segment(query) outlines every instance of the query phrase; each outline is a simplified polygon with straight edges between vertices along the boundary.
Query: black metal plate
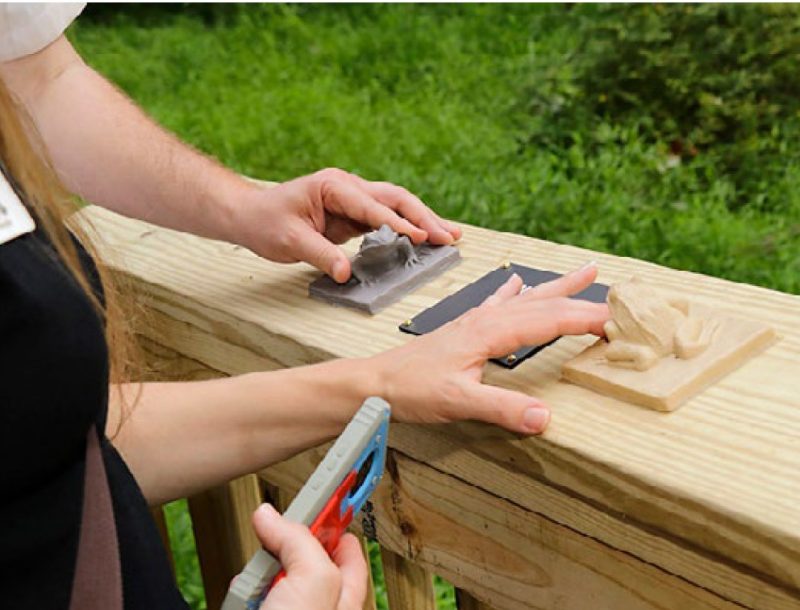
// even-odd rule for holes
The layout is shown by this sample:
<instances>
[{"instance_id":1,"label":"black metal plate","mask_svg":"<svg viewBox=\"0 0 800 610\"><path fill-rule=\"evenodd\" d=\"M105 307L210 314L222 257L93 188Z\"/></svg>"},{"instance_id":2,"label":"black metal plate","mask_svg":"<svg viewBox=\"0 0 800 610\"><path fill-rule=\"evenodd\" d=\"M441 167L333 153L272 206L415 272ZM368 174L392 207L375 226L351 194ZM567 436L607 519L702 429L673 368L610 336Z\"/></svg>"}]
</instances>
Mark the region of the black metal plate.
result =
<instances>
[{"instance_id":1,"label":"black metal plate","mask_svg":"<svg viewBox=\"0 0 800 610\"><path fill-rule=\"evenodd\" d=\"M399 329L404 332L416 335L421 335L431 332L480 304L500 287L514 273L518 274L526 285L533 286L561 277L561 274L550 271L536 269L511 263L508 267L502 267L489 272L481 278L442 300L435 305L423 311L406 323L401 324ZM492 360L505 368L513 369L522 362L556 341L556 339L548 344L524 347L507 357ZM608 287L602 284L593 284L573 297L601 304L606 301Z\"/></svg>"}]
</instances>

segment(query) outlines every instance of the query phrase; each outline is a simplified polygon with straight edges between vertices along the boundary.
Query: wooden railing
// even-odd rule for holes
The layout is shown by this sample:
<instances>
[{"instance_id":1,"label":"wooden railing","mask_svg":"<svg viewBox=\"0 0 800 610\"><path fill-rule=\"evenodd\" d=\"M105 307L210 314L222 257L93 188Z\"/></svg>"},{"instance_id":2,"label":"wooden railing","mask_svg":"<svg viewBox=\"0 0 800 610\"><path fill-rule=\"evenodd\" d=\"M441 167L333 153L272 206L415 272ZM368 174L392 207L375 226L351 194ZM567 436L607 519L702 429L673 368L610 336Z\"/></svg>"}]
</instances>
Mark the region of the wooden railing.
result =
<instances>
[{"instance_id":1,"label":"wooden railing","mask_svg":"<svg viewBox=\"0 0 800 610\"><path fill-rule=\"evenodd\" d=\"M708 305L773 324L782 340L673 414L657 413L598 396L559 380L560 364L587 345L591 338L564 338L512 372L489 366L485 381L535 394L553 406L552 424L542 438L520 438L491 426L470 422L445 426L392 425L387 472L373 502L391 610L433 609L432 572L455 584L460 608L592 610L717 608L800 609L800 297L542 241L465 226L461 265L374 317L308 300L307 285L317 273L307 266L271 264L238 247L157 228L91 207L81 213L92 221L105 243L102 251L109 264L130 279L150 316L138 329L155 378L194 379L295 366L332 358L366 356L413 339L396 331L397 324L507 260L563 272L594 258L599 261L602 282L614 282L636 273ZM258 545L250 530L250 512L266 495L281 506L297 491L326 449L322 447L190 499L209 608L217 607L230 578Z\"/></svg>"}]
</instances>

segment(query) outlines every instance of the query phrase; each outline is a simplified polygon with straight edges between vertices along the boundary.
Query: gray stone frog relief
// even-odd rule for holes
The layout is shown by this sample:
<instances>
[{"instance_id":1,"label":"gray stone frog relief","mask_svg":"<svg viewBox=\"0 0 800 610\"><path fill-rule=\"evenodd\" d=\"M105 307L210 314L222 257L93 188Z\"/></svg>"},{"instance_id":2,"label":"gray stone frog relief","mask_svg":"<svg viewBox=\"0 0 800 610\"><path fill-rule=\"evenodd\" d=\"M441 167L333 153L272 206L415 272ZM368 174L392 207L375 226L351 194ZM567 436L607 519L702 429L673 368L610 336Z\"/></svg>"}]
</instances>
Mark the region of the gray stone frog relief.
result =
<instances>
[{"instance_id":1,"label":"gray stone frog relief","mask_svg":"<svg viewBox=\"0 0 800 610\"><path fill-rule=\"evenodd\" d=\"M351 260L352 277L347 283L339 284L326 275L312 282L309 287L310 296L331 304L347 306L374 313L399 300L419 286L433 279L460 261L459 250L452 246L433 246L426 243L415 246L407 236L398 234L386 224L378 229L365 235L358 252Z\"/></svg>"},{"instance_id":2,"label":"gray stone frog relief","mask_svg":"<svg viewBox=\"0 0 800 610\"><path fill-rule=\"evenodd\" d=\"M398 234L388 226L384 224L377 230L365 235L358 252L351 262L352 275L359 282L367 285L377 283L388 273L395 269L402 267L407 268L419 264L421 260L408 236Z\"/></svg>"}]
</instances>

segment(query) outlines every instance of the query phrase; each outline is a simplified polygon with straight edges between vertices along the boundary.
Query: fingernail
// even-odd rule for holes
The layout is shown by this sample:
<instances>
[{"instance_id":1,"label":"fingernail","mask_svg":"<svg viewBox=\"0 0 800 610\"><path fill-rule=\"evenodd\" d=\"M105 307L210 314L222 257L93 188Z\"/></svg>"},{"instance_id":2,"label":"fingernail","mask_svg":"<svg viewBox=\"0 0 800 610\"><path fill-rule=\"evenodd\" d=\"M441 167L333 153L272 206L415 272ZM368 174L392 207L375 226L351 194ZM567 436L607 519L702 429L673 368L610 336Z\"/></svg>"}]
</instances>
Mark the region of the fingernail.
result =
<instances>
[{"instance_id":1,"label":"fingernail","mask_svg":"<svg viewBox=\"0 0 800 610\"><path fill-rule=\"evenodd\" d=\"M452 244L455 240L453 236L448 232L444 230L437 231L442 237L444 240L445 245L447 245Z\"/></svg>"},{"instance_id":2,"label":"fingernail","mask_svg":"<svg viewBox=\"0 0 800 610\"><path fill-rule=\"evenodd\" d=\"M405 235L414 245L418 245L430 239L429 233L425 231L416 227L414 227L405 232L398 232L398 235Z\"/></svg>"},{"instance_id":3,"label":"fingernail","mask_svg":"<svg viewBox=\"0 0 800 610\"><path fill-rule=\"evenodd\" d=\"M340 282L344 282L345 280L344 276L346 272L346 263L341 260L337 260L334 264L332 270L332 276L335 281Z\"/></svg>"},{"instance_id":4,"label":"fingernail","mask_svg":"<svg viewBox=\"0 0 800 610\"><path fill-rule=\"evenodd\" d=\"M531 432L540 432L544 430L548 423L550 418L549 410L541 407L528 407L523 414L523 424L526 429Z\"/></svg>"},{"instance_id":5,"label":"fingernail","mask_svg":"<svg viewBox=\"0 0 800 610\"><path fill-rule=\"evenodd\" d=\"M267 517L270 518L276 515L277 513L276 509L272 505L265 503L259 506L257 510Z\"/></svg>"},{"instance_id":6,"label":"fingernail","mask_svg":"<svg viewBox=\"0 0 800 610\"><path fill-rule=\"evenodd\" d=\"M597 261L593 259L583 265L579 270L580 271L586 270L586 269L594 267L597 267Z\"/></svg>"},{"instance_id":7,"label":"fingernail","mask_svg":"<svg viewBox=\"0 0 800 610\"><path fill-rule=\"evenodd\" d=\"M512 274L506 281L505 285L509 285L513 283L515 280L515 278L521 282L522 282L522 284L520 290L521 291L516 294L518 294L522 293L520 292L525 289L525 286L520 277L517 273L512 273Z\"/></svg>"}]
</instances>

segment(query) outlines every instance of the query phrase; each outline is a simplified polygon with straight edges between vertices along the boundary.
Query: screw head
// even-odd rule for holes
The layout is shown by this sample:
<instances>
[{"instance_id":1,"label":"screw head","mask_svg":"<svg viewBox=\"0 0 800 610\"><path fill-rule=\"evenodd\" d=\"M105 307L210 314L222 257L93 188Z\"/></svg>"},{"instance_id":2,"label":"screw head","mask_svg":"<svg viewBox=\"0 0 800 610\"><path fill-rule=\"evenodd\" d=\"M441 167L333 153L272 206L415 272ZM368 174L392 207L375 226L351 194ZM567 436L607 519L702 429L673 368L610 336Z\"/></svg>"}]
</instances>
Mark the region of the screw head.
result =
<instances>
[{"instance_id":1,"label":"screw head","mask_svg":"<svg viewBox=\"0 0 800 610\"><path fill-rule=\"evenodd\" d=\"M515 354L511 354L506 358L506 362L510 364L515 362L517 359L517 358Z\"/></svg>"},{"instance_id":2,"label":"screw head","mask_svg":"<svg viewBox=\"0 0 800 610\"><path fill-rule=\"evenodd\" d=\"M413 322L412 321L411 319L407 319L403 322L403 326L411 326Z\"/></svg>"},{"instance_id":3,"label":"screw head","mask_svg":"<svg viewBox=\"0 0 800 610\"><path fill-rule=\"evenodd\" d=\"M507 269L508 269L511 267L511 263L508 261L506 261L502 263L502 268Z\"/></svg>"}]
</instances>

